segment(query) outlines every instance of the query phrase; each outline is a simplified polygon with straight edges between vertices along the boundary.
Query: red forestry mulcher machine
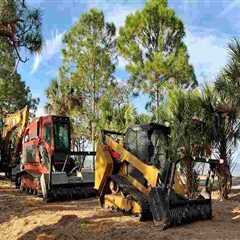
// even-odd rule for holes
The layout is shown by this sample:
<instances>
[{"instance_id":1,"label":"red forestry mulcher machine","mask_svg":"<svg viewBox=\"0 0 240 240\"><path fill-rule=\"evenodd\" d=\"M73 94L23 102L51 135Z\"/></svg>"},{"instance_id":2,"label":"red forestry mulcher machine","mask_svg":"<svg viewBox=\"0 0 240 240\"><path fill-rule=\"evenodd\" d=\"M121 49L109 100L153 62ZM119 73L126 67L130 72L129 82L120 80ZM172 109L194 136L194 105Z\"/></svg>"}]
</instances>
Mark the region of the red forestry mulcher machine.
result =
<instances>
[{"instance_id":1,"label":"red forestry mulcher machine","mask_svg":"<svg viewBox=\"0 0 240 240\"><path fill-rule=\"evenodd\" d=\"M23 191L33 194L40 195L47 201L69 200L88 197L95 196L95 192L93 188L94 184L94 172L92 168L84 168L86 161L94 161L95 156L95 152L71 152L71 142L70 121L68 117L56 116L45 116L37 118L28 124L28 108L25 109L8 116L8 121L3 118L3 128L1 155L1 160L0 164L3 171L8 172L16 182L16 187ZM10 139L14 129L18 129L16 136L17 136L17 145ZM15 147L19 150L14 151ZM10 153L14 152L14 156Z\"/></svg>"},{"instance_id":2,"label":"red forestry mulcher machine","mask_svg":"<svg viewBox=\"0 0 240 240\"><path fill-rule=\"evenodd\" d=\"M26 190L31 193L42 194L43 198L48 201L64 200L68 200L91 197L95 195L94 187L94 171L91 169L84 169L84 162L87 156L94 156L96 152L71 152L70 127L70 122L68 117L52 116L44 116L33 121L25 130L23 140L22 155L20 167L20 171L17 175L16 179L17 185L22 192ZM81 160L76 164L76 156L80 156Z\"/></svg>"}]
</instances>

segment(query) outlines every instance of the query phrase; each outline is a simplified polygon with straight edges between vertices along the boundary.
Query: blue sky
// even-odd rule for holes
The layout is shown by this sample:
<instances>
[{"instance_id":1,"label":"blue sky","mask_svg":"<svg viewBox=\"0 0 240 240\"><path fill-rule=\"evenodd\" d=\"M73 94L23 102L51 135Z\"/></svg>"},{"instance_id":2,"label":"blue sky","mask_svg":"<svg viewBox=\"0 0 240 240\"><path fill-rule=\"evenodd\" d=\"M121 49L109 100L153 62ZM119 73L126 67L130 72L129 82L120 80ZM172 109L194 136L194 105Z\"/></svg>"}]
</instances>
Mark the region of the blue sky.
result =
<instances>
[{"instance_id":1,"label":"blue sky","mask_svg":"<svg viewBox=\"0 0 240 240\"><path fill-rule=\"evenodd\" d=\"M43 114L43 107L47 100L44 92L53 78L57 76L57 72L61 62L61 49L63 46L61 41L64 34L79 18L81 14L93 7L96 7L103 10L107 21L114 22L118 28L122 26L127 15L141 8L145 5L143 0L27 0L28 4L34 7L39 7L42 11L43 26L44 46L40 55L32 56L28 62L19 66L19 71L26 83L30 88L34 97L40 97L40 103L37 115ZM190 61L194 66L199 83L209 82L213 81L219 71L227 61L227 43L234 37L238 37L240 33L239 20L240 22L240 0L169 0L169 6L175 10L177 15L181 18L185 25L186 35L185 39L190 57ZM116 74L116 77L120 80L127 80L127 74L124 67L124 61L120 59ZM138 111L144 111L144 104L147 98L141 95L138 99L132 100Z\"/></svg>"}]
</instances>

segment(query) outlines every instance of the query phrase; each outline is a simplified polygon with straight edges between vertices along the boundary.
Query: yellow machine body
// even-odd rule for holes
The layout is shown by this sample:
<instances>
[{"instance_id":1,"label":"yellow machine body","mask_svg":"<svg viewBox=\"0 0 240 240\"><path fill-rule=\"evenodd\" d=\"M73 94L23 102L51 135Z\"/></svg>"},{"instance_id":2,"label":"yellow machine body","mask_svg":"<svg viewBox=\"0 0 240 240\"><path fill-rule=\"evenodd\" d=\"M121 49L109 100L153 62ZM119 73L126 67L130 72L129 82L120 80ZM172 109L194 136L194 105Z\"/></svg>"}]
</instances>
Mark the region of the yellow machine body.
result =
<instances>
[{"instance_id":1,"label":"yellow machine body","mask_svg":"<svg viewBox=\"0 0 240 240\"><path fill-rule=\"evenodd\" d=\"M137 189L141 192L145 194L149 193L152 187L156 187L157 183L159 180L159 170L154 166L148 165L146 164L124 148L123 145L117 142L112 138L106 135L106 144L99 143L97 147L96 159L95 180L95 189L99 192L101 192L106 182L108 177L112 175L114 164L110 151L116 151L120 156L121 166L119 170L118 174L124 177ZM120 209L123 209L127 212L136 213L140 213L141 209L140 205L136 201L128 199L120 194L106 194L105 197L105 205L108 207L116 207ZM147 181L148 185L147 187L127 173L126 165L129 163L134 167L139 170ZM186 184L181 178L180 174L177 171L175 175L175 180L174 189L179 195L184 195L186 191Z\"/></svg>"},{"instance_id":2,"label":"yellow machine body","mask_svg":"<svg viewBox=\"0 0 240 240\"><path fill-rule=\"evenodd\" d=\"M3 128L2 138L7 139L10 135L12 131L16 128L18 128L18 134L17 132L18 137L20 137L25 129L29 121L29 110L28 105L21 110L17 112L12 114L8 114L3 120L4 125Z\"/></svg>"},{"instance_id":3,"label":"yellow machine body","mask_svg":"<svg viewBox=\"0 0 240 240\"><path fill-rule=\"evenodd\" d=\"M161 135L165 134L166 140L168 132L165 126L155 124L151 125L145 125L141 128L147 134L141 135L137 140L139 148L137 153L133 147L131 152L131 142L135 139L128 136L129 142L120 143L121 141L106 132L102 139L97 145L95 176L95 189L97 190L101 206L122 211L139 216L140 220L154 219L154 222L163 223L163 228L170 226L202 219L207 219L211 218L211 199L206 199L200 198L196 200L186 199L186 182L176 167L177 161L172 163L164 160L165 154L161 145L167 145L167 141L158 140ZM145 135L148 140L141 142ZM150 146L154 141L157 142L154 146ZM142 152L140 148L148 151ZM160 149L156 154L155 149ZM156 158L159 162L154 162Z\"/></svg>"},{"instance_id":4,"label":"yellow machine body","mask_svg":"<svg viewBox=\"0 0 240 240\"><path fill-rule=\"evenodd\" d=\"M14 167L16 164L16 162L19 157L21 149L22 143L22 137L25 130L29 121L29 110L28 105L21 110L17 111L17 112L12 114L8 114L5 118L1 119L3 120L2 132L1 137L2 146L1 147L1 158L0 169L4 171L8 171L8 168ZM12 146L12 143L11 139L13 135L14 132L16 132L16 140L14 146Z\"/></svg>"},{"instance_id":5,"label":"yellow machine body","mask_svg":"<svg viewBox=\"0 0 240 240\"><path fill-rule=\"evenodd\" d=\"M120 156L121 166L119 170L119 175L124 177L137 189L141 192L145 194L149 193L151 187L155 187L158 181L159 171L156 167L145 164L135 156L124 148L120 143L116 142L112 137L106 136L106 144L99 143L97 147L96 159L95 180L95 189L99 192L103 191L104 186L107 182L107 178L112 175L113 170L114 166L114 162L110 153L112 151L117 152ZM129 199L124 196L120 193L113 194L106 194L104 197L104 205L109 208L117 208L133 214L140 214L141 210L141 207L138 202L134 201L133 199ZM148 183L148 186L145 186L127 173L126 163L129 163L141 172Z\"/></svg>"},{"instance_id":6,"label":"yellow machine body","mask_svg":"<svg viewBox=\"0 0 240 240\"><path fill-rule=\"evenodd\" d=\"M110 154L108 146L107 146L103 144L98 144L97 148L96 157L95 174L95 184L94 188L99 191L103 188L103 186L106 181L107 177L111 175L112 173L113 167L113 163L112 158Z\"/></svg>"}]
</instances>

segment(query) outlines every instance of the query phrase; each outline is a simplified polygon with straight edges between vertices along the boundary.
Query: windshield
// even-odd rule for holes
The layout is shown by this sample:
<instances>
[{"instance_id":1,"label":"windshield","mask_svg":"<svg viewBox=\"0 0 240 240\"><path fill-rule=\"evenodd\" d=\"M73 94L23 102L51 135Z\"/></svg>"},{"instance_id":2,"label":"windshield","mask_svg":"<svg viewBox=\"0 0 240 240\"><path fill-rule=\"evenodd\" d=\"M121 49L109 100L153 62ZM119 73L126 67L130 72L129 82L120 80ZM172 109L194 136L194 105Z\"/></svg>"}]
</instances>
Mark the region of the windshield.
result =
<instances>
[{"instance_id":1,"label":"windshield","mask_svg":"<svg viewBox=\"0 0 240 240\"><path fill-rule=\"evenodd\" d=\"M154 153L151 160L152 164L156 166L158 168L162 170L163 170L165 166L165 162L167 161L167 139L165 134L160 131L154 131L151 137L151 141L154 147Z\"/></svg>"},{"instance_id":2,"label":"windshield","mask_svg":"<svg viewBox=\"0 0 240 240\"><path fill-rule=\"evenodd\" d=\"M69 145L69 131L68 124L66 123L55 123L54 128L54 141L56 150L69 150L70 146Z\"/></svg>"}]
</instances>

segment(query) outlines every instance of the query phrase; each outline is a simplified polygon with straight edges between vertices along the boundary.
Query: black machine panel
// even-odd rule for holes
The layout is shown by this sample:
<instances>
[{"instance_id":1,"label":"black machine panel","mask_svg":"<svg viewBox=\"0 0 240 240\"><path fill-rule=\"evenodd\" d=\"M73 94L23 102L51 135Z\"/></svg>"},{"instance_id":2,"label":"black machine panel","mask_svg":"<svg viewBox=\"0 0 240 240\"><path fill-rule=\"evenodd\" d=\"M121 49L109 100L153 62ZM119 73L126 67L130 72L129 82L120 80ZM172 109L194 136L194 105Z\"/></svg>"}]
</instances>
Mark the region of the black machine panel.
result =
<instances>
[{"instance_id":1,"label":"black machine panel","mask_svg":"<svg viewBox=\"0 0 240 240\"><path fill-rule=\"evenodd\" d=\"M129 128L125 136L124 141L124 147L129 151L135 155L144 162L148 164L154 165L159 168L164 167L167 159L167 152L166 145L167 147L166 141L168 141L168 136L170 132L169 128L159 124L155 124L151 123L153 124L140 125Z\"/></svg>"}]
</instances>

